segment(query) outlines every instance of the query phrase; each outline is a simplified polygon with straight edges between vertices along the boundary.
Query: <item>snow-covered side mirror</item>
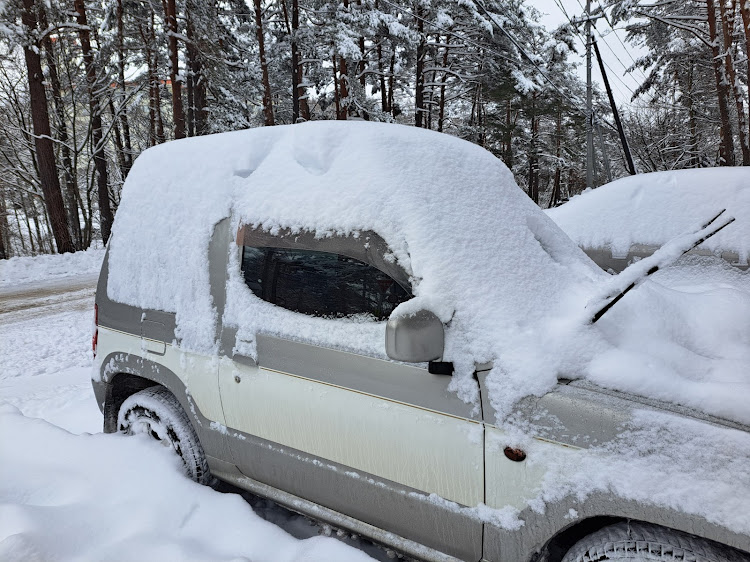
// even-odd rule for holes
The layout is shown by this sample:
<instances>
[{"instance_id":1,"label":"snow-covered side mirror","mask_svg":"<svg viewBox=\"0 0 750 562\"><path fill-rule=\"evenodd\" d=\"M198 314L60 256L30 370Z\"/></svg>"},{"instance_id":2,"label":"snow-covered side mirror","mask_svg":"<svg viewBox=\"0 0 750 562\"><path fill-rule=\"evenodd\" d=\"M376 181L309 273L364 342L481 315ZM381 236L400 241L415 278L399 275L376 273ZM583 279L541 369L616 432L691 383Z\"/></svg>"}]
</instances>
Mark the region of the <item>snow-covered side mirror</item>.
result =
<instances>
[{"instance_id":1,"label":"snow-covered side mirror","mask_svg":"<svg viewBox=\"0 0 750 562\"><path fill-rule=\"evenodd\" d=\"M406 315L389 319L386 325L386 354L392 359L400 361L413 363L433 361L439 360L442 356L444 348L444 325L435 314L426 310L421 310L412 315Z\"/></svg>"}]
</instances>

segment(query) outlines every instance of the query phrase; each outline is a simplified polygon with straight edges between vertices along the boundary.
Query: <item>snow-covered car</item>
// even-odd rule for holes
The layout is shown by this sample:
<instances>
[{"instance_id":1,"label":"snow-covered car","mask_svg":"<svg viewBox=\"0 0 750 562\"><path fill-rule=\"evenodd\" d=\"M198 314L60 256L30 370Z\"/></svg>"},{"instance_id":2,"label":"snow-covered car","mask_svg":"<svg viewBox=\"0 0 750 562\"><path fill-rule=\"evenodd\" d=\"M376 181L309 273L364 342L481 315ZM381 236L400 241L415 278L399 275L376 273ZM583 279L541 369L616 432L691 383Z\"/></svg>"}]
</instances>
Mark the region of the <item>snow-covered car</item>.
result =
<instances>
[{"instance_id":1,"label":"snow-covered car","mask_svg":"<svg viewBox=\"0 0 750 562\"><path fill-rule=\"evenodd\" d=\"M716 255L738 268L747 269L750 262L750 169L743 167L722 167L647 173L623 178L576 196L562 206L547 211L548 215L598 264L606 270L621 271L635 260L646 257L673 238L699 225L711 210L724 208L737 219L737 226L717 235L690 252L706 256Z\"/></svg>"},{"instance_id":2,"label":"snow-covered car","mask_svg":"<svg viewBox=\"0 0 750 562\"><path fill-rule=\"evenodd\" d=\"M747 316L750 293L727 304L732 332L715 331L735 353L728 367L717 359L688 392L678 393L671 362L660 369L617 339L618 328L650 290L637 289L594 325L590 316L617 286L521 192L505 165L481 148L449 136L410 127L370 123L313 122L180 140L149 149L139 157L127 181L97 288L94 387L107 432L146 433L176 449L190 477L202 483L223 480L418 559L488 561L680 560L750 561L748 391ZM727 393L720 381L730 373L739 377ZM643 383L636 359L652 374ZM630 385L617 391L623 370Z\"/></svg>"}]
</instances>

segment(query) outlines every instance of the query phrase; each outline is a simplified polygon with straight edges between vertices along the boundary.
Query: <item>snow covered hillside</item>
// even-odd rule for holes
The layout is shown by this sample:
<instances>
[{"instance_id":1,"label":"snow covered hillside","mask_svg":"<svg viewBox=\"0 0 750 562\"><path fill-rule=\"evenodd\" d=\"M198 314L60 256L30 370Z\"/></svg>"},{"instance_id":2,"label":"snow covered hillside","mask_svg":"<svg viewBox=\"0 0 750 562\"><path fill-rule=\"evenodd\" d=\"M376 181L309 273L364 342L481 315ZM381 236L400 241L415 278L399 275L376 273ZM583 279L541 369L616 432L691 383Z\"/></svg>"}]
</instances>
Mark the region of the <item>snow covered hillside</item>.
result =
<instances>
[{"instance_id":1,"label":"snow covered hillside","mask_svg":"<svg viewBox=\"0 0 750 562\"><path fill-rule=\"evenodd\" d=\"M98 272L101 250L68 256L46 256L13 260L2 264L0 291L0 514L0 559L6 561L48 560L156 560L351 561L371 559L366 555L334 539L315 537L300 542L275 525L262 520L239 495L219 493L194 483L182 474L178 458L151 440L101 434L102 417L96 405L90 383L91 343L94 285L90 274Z\"/></svg>"}]
</instances>

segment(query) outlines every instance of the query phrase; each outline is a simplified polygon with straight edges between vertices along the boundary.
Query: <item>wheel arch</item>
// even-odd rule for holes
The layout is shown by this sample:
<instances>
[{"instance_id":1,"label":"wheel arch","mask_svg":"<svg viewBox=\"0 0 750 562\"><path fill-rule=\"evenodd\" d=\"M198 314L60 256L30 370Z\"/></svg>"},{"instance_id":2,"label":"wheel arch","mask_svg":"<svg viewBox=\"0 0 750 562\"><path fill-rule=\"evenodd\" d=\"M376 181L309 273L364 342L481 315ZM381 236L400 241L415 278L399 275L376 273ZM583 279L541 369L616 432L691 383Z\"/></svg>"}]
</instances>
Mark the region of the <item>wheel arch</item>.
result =
<instances>
[{"instance_id":1,"label":"wheel arch","mask_svg":"<svg viewBox=\"0 0 750 562\"><path fill-rule=\"evenodd\" d=\"M106 388L104 407L104 433L116 433L118 429L117 425L118 413L123 402L132 395L140 391L153 386L164 386L154 381L146 378L142 376L125 372L114 374Z\"/></svg>"},{"instance_id":2,"label":"wheel arch","mask_svg":"<svg viewBox=\"0 0 750 562\"><path fill-rule=\"evenodd\" d=\"M569 526L558 531L558 533L548 540L539 552L532 558L532 562L560 562L570 548L583 538L609 525L617 523L626 520L620 517L606 516L596 516L581 520L576 522Z\"/></svg>"},{"instance_id":3,"label":"wheel arch","mask_svg":"<svg viewBox=\"0 0 750 562\"><path fill-rule=\"evenodd\" d=\"M171 370L157 362L132 354L113 352L104 359L101 364L100 380L94 383L98 401L103 404L104 424L104 433L111 433L117 431L117 418L120 406L127 397L143 389L158 385L163 387L173 394L187 415L207 456L217 459L228 460L231 456L226 438L221 431L221 427L217 426L202 414L182 380Z\"/></svg>"},{"instance_id":4,"label":"wheel arch","mask_svg":"<svg viewBox=\"0 0 750 562\"><path fill-rule=\"evenodd\" d=\"M508 530L490 526L485 526L485 559L494 561L515 560L533 562L560 562L566 551L581 538L611 524L623 521L641 522L671 530L684 532L706 540L736 549L750 556L750 537L733 531L697 515L683 513L671 508L646 504L633 500L627 500L605 493L597 493L581 499L571 496L547 505L544 511L540 512L527 508L518 517L524 521L524 526L517 530Z\"/></svg>"}]
</instances>

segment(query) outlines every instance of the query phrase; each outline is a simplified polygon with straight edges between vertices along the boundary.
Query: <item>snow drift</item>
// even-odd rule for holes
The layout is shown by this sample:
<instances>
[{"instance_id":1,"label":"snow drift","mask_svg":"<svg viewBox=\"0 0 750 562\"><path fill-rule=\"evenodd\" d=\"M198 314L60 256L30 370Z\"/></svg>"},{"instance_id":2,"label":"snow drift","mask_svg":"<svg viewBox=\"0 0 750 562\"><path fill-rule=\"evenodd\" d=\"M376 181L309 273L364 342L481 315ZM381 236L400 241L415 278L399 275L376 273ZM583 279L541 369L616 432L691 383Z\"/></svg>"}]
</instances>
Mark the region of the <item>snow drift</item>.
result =
<instances>
[{"instance_id":1,"label":"snow drift","mask_svg":"<svg viewBox=\"0 0 750 562\"><path fill-rule=\"evenodd\" d=\"M372 559L342 543L321 536L298 541L273 524L260 519L239 495L219 494L182 476L180 458L153 440L115 435L73 435L42 420L28 419L10 405L0 405L0 453L4 461L0 464L0 560L172 560L195 561L245 560L274 562L351 561Z\"/></svg>"}]
</instances>

